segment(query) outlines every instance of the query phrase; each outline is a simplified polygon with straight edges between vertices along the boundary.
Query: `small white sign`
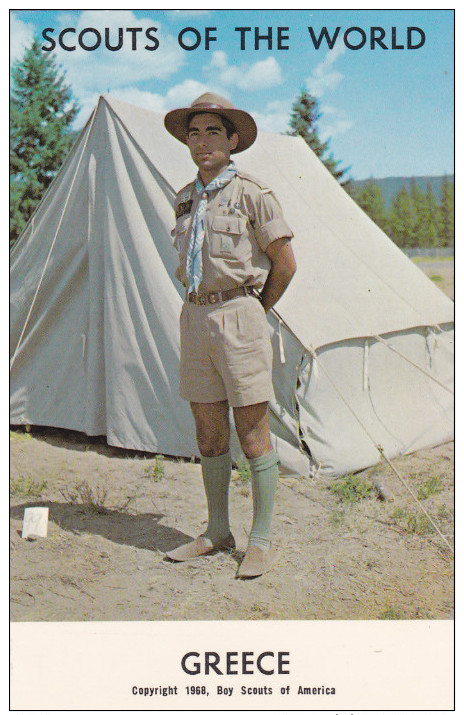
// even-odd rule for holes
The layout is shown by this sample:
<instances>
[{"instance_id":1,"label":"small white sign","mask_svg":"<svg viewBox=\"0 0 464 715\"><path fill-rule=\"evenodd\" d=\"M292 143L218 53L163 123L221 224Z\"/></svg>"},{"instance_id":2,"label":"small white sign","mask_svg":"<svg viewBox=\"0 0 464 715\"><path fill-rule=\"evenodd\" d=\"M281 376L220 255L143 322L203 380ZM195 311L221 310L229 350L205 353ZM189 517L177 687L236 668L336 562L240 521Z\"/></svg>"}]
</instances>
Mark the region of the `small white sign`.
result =
<instances>
[{"instance_id":1,"label":"small white sign","mask_svg":"<svg viewBox=\"0 0 464 715\"><path fill-rule=\"evenodd\" d=\"M47 535L49 507L29 507L29 508L25 508L24 513L22 534L22 538L27 538L31 536L35 536L46 537Z\"/></svg>"}]
</instances>

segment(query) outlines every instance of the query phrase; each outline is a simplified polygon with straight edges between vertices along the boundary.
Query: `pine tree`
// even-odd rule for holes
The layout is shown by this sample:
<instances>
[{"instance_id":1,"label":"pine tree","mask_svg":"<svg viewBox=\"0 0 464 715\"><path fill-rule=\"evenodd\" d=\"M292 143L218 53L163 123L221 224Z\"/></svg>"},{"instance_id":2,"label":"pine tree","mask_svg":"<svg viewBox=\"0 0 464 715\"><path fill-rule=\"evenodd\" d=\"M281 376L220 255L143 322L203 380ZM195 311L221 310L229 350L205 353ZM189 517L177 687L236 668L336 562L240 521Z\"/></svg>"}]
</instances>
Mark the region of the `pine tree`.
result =
<instances>
[{"instance_id":1,"label":"pine tree","mask_svg":"<svg viewBox=\"0 0 464 715\"><path fill-rule=\"evenodd\" d=\"M387 231L388 225L383 196L381 188L374 180L367 182L356 194L354 198L357 203L368 215L383 231Z\"/></svg>"},{"instance_id":2,"label":"pine tree","mask_svg":"<svg viewBox=\"0 0 464 715\"><path fill-rule=\"evenodd\" d=\"M442 180L442 190L439 211L439 222L440 244L449 247L454 246L454 185L449 180L448 176L445 175Z\"/></svg>"},{"instance_id":3,"label":"pine tree","mask_svg":"<svg viewBox=\"0 0 464 715\"><path fill-rule=\"evenodd\" d=\"M410 181L410 190L413 230L413 236L412 243L415 247L421 245L422 218L424 214L424 196L414 176Z\"/></svg>"},{"instance_id":4,"label":"pine tree","mask_svg":"<svg viewBox=\"0 0 464 715\"><path fill-rule=\"evenodd\" d=\"M12 69L12 91L10 101L10 244L14 243L60 167L71 146L74 136L70 128L79 108L73 100L71 90L64 82L64 76L56 65L55 58L42 51L38 40L34 39L31 46L26 50L21 60L15 62Z\"/></svg>"},{"instance_id":5,"label":"pine tree","mask_svg":"<svg viewBox=\"0 0 464 715\"><path fill-rule=\"evenodd\" d=\"M326 167L337 180L340 180L348 170L348 168L342 169L338 168L340 161L335 161L332 155L324 156L328 151L329 142L322 142L318 134L317 123L321 116L318 106L317 100L307 91L302 89L298 98L293 102L289 124L292 129L287 133L292 136L301 136L308 145L322 161Z\"/></svg>"},{"instance_id":6,"label":"pine tree","mask_svg":"<svg viewBox=\"0 0 464 715\"><path fill-rule=\"evenodd\" d=\"M433 247L438 245L438 227L437 225L438 211L436 202L430 181L428 182L422 205L422 211L419 220L418 243L419 247Z\"/></svg>"},{"instance_id":7,"label":"pine tree","mask_svg":"<svg viewBox=\"0 0 464 715\"><path fill-rule=\"evenodd\" d=\"M399 191L393 200L390 218L390 234L395 243L401 248L405 248L414 246L414 234L412 202L407 189L403 186Z\"/></svg>"}]
</instances>

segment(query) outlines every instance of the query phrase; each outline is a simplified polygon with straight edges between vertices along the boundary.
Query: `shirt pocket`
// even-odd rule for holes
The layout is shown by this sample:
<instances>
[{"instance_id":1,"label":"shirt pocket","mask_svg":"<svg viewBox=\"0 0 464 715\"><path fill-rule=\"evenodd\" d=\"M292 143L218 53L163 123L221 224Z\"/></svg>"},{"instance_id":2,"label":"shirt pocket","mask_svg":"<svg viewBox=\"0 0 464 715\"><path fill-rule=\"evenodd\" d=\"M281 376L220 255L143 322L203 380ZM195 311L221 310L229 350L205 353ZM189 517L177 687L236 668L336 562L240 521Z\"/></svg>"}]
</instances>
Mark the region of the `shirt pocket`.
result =
<instances>
[{"instance_id":1,"label":"shirt pocket","mask_svg":"<svg viewBox=\"0 0 464 715\"><path fill-rule=\"evenodd\" d=\"M245 216L222 215L217 215L212 218L210 234L210 253L211 257L224 258L239 260L245 260L251 253L251 248L246 228L247 226L247 220Z\"/></svg>"}]
</instances>

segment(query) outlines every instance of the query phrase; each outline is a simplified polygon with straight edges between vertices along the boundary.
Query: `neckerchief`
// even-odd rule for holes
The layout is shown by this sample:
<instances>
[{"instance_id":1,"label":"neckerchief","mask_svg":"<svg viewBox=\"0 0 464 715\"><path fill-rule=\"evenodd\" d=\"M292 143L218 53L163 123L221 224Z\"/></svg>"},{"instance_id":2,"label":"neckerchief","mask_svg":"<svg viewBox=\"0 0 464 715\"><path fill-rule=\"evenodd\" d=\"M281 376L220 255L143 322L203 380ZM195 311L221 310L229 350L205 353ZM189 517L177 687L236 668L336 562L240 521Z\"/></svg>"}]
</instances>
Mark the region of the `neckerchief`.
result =
<instances>
[{"instance_id":1,"label":"neckerchief","mask_svg":"<svg viewBox=\"0 0 464 715\"><path fill-rule=\"evenodd\" d=\"M205 220L206 208L208 197L212 192L228 184L237 172L234 162L231 161L228 166L205 187L203 185L198 174L195 183L195 190L201 197L192 220L192 227L187 251L186 266L186 274L189 281L188 293L193 291L197 292L202 279L202 250L205 234Z\"/></svg>"}]
</instances>

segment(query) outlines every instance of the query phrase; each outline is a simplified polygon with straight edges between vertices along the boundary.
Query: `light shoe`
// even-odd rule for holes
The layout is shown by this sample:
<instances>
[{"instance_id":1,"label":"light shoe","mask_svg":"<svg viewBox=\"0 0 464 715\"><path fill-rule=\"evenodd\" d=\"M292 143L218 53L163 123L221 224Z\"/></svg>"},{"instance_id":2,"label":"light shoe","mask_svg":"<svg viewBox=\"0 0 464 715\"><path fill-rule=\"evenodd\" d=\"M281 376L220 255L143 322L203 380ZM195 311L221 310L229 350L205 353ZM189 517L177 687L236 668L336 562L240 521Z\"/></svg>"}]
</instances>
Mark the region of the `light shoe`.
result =
<instances>
[{"instance_id":1,"label":"light shoe","mask_svg":"<svg viewBox=\"0 0 464 715\"><path fill-rule=\"evenodd\" d=\"M270 570L276 558L276 549L271 544L267 551L265 551L259 547L252 544L248 546L245 556L240 565L236 577L239 578L250 578L262 575L264 573Z\"/></svg>"},{"instance_id":2,"label":"light shoe","mask_svg":"<svg viewBox=\"0 0 464 715\"><path fill-rule=\"evenodd\" d=\"M194 540L165 553L168 558L175 561L184 561L223 550L231 550L235 548L235 541L233 536L230 532L229 535L215 544L214 544L207 538L201 535Z\"/></svg>"}]
</instances>

